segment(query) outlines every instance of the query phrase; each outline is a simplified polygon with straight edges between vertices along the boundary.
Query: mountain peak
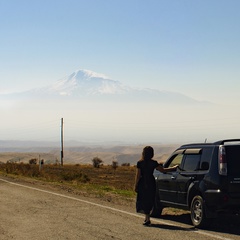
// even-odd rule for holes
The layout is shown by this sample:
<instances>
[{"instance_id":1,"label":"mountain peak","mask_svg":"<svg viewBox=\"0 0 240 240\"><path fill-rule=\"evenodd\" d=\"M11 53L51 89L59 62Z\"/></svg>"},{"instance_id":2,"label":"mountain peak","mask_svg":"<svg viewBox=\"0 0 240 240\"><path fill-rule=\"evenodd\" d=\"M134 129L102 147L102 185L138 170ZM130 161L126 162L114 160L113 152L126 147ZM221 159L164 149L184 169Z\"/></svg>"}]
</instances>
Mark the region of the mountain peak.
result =
<instances>
[{"instance_id":1,"label":"mountain peak","mask_svg":"<svg viewBox=\"0 0 240 240\"><path fill-rule=\"evenodd\" d=\"M81 70L77 70L68 76L58 81L47 90L49 92L54 92L60 95L85 95L108 94L116 94L123 93L127 91L128 91L128 87L123 86L120 82L113 80L109 79L106 75L88 70L84 69L79 69Z\"/></svg>"},{"instance_id":2,"label":"mountain peak","mask_svg":"<svg viewBox=\"0 0 240 240\"><path fill-rule=\"evenodd\" d=\"M77 70L70 75L74 75L75 78L96 78L109 79L105 74L97 73L93 71L85 69L81 69Z\"/></svg>"}]
</instances>

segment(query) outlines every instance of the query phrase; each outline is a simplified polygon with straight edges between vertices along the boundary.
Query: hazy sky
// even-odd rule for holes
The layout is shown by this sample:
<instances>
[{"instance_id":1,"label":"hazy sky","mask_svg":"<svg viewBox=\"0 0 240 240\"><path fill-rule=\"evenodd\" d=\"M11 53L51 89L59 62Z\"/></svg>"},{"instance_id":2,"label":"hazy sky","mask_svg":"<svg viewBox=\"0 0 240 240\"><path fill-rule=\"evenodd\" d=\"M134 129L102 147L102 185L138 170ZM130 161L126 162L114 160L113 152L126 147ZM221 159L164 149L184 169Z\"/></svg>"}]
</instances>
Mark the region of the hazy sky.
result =
<instances>
[{"instance_id":1,"label":"hazy sky","mask_svg":"<svg viewBox=\"0 0 240 240\"><path fill-rule=\"evenodd\" d=\"M147 88L179 92L198 100L204 100L225 105L226 109L222 109L222 113L218 111L218 116L211 116L211 122L203 118L199 125L204 127L204 120L208 121L208 130L215 125L214 121L220 117L223 127L225 117L233 121L239 120L238 108L240 101L240 25L240 0L197 0L100 0L43 0L39 1L27 0L0 0L0 93L24 90L47 85L53 83L78 69L87 69L107 75L112 79L133 87ZM225 111L234 108L230 115ZM184 129L183 125L179 124L179 129ZM185 120L181 123L188 124ZM170 121L166 118L165 123Z\"/></svg>"},{"instance_id":2,"label":"hazy sky","mask_svg":"<svg viewBox=\"0 0 240 240\"><path fill-rule=\"evenodd\" d=\"M43 86L60 79L78 69L87 69L105 74L114 79L135 87L148 87L163 90L178 91L200 100L236 102L239 98L240 76L240 17L239 13L240 5L240 0L203 0L199 1L185 0L151 0L147 1L139 0L84 0L44 0L40 1L24 0L14 0L8 1L0 0L0 27L1 31L0 46L0 92L20 90Z\"/></svg>"}]
</instances>

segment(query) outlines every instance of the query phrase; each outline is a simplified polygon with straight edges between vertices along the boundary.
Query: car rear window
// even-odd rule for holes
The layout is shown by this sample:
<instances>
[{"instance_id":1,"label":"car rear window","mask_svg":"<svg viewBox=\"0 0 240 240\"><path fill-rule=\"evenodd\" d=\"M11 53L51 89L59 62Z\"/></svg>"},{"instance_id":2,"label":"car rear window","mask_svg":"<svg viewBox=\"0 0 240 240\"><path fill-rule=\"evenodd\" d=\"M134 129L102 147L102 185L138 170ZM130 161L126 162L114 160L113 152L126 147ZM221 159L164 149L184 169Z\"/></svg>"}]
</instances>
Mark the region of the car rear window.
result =
<instances>
[{"instance_id":1,"label":"car rear window","mask_svg":"<svg viewBox=\"0 0 240 240\"><path fill-rule=\"evenodd\" d=\"M202 155L198 154L187 154L186 156L185 154L184 162L182 167L184 171L195 171L199 169L200 157Z\"/></svg>"}]
</instances>

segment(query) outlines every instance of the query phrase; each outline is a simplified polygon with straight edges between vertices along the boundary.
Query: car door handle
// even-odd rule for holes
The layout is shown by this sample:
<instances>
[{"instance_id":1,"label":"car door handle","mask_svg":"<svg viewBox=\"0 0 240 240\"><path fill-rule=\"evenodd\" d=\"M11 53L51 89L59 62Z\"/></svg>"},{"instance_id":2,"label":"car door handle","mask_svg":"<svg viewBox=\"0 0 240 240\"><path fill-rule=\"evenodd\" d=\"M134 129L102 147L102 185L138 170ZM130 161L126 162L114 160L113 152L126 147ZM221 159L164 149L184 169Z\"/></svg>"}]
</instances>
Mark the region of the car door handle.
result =
<instances>
[{"instance_id":1,"label":"car door handle","mask_svg":"<svg viewBox=\"0 0 240 240\"><path fill-rule=\"evenodd\" d=\"M177 178L175 176L171 176L171 179L174 180Z\"/></svg>"}]
</instances>

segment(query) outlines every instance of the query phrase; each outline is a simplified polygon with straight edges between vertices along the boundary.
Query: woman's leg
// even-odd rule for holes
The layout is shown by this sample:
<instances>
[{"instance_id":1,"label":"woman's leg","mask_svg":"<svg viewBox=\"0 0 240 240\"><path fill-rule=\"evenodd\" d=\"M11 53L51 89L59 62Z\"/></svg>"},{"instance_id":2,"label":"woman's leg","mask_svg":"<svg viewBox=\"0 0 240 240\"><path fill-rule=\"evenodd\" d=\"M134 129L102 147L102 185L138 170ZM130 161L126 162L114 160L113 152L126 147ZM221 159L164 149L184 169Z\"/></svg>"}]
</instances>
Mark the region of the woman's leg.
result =
<instances>
[{"instance_id":1,"label":"woman's leg","mask_svg":"<svg viewBox=\"0 0 240 240\"><path fill-rule=\"evenodd\" d=\"M150 214L145 214L145 220L143 224L144 225L150 225L151 224L150 219Z\"/></svg>"}]
</instances>

